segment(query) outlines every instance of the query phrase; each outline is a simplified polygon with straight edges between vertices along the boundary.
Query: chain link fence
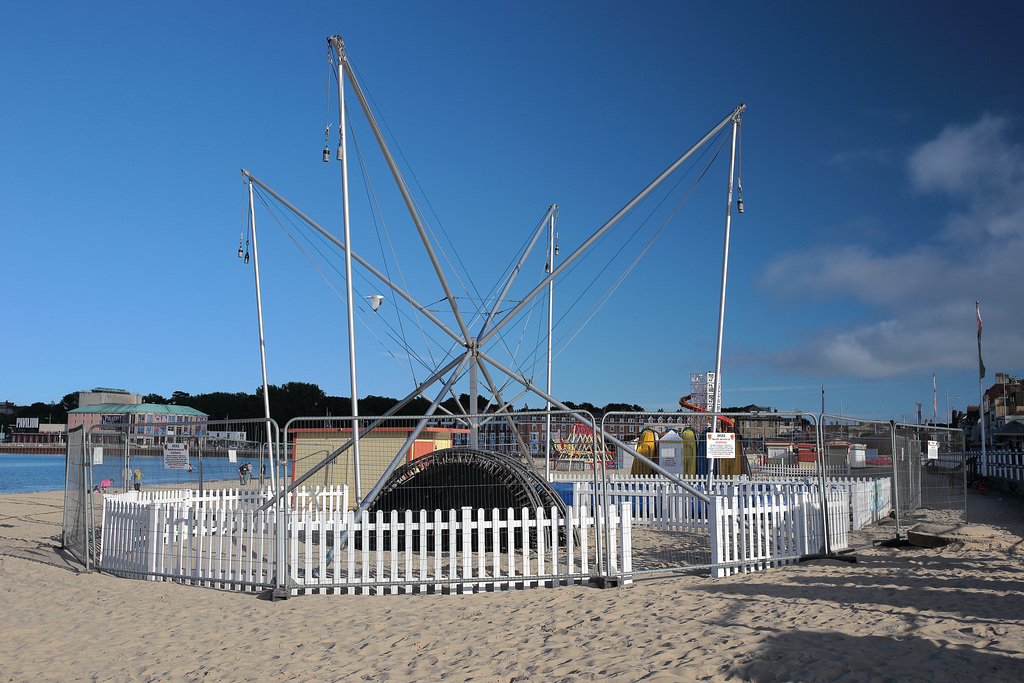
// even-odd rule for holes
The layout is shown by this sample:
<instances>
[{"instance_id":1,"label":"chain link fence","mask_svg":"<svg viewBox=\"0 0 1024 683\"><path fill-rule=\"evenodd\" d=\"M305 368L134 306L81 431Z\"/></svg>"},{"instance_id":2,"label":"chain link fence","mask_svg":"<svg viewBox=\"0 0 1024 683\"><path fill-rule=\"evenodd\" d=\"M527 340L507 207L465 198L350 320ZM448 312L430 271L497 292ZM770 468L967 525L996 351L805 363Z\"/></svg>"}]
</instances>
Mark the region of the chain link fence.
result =
<instances>
[{"instance_id":1,"label":"chain link fence","mask_svg":"<svg viewBox=\"0 0 1024 683\"><path fill-rule=\"evenodd\" d=\"M85 430L80 426L68 432L65 478L65 490L62 529L62 547L70 552L89 570L94 566L96 554L95 525L93 520L94 506L92 499L91 470L88 466L85 445Z\"/></svg>"},{"instance_id":2,"label":"chain link fence","mask_svg":"<svg viewBox=\"0 0 1024 683\"><path fill-rule=\"evenodd\" d=\"M967 523L967 493L968 473L964 434L962 430L926 425L909 425L896 423L894 427L897 459L901 464L901 512L909 516L918 510L946 511L945 521Z\"/></svg>"},{"instance_id":3,"label":"chain link fence","mask_svg":"<svg viewBox=\"0 0 1024 683\"><path fill-rule=\"evenodd\" d=\"M822 414L761 412L720 414L608 412L599 421L586 411L523 411L460 415L365 417L306 417L290 420L279 439L276 423L262 419L180 422L157 431L148 425L104 424L70 435L64 542L83 562L126 575L156 577L248 590L272 587L279 597L302 592L375 592L470 591L595 580L604 584L630 581L634 575L712 570L717 576L794 561L806 555L834 553L888 536L896 538L919 509L938 509L963 518L966 508L963 437L961 432ZM95 550L99 537L110 554Z\"/></svg>"},{"instance_id":4,"label":"chain link fence","mask_svg":"<svg viewBox=\"0 0 1024 683\"><path fill-rule=\"evenodd\" d=\"M105 494L155 492L188 492L188 497L202 497L205 491L272 491L284 476L283 467L274 467L274 444L279 441L279 430L273 420L255 419L213 421L184 419L162 422L111 422L71 431L68 444L62 543L88 568L101 565Z\"/></svg>"}]
</instances>

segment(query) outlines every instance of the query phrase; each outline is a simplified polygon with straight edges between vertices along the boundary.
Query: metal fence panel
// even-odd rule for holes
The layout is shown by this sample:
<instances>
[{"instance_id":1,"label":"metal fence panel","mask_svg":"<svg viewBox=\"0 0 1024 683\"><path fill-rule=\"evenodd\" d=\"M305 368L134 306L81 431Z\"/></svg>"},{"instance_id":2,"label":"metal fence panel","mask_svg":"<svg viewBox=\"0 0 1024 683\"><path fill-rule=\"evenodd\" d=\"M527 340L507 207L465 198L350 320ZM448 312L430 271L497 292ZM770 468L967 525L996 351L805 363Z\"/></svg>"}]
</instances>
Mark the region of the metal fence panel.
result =
<instances>
[{"instance_id":1,"label":"metal fence panel","mask_svg":"<svg viewBox=\"0 0 1024 683\"><path fill-rule=\"evenodd\" d=\"M279 445L275 424L262 419L181 423L160 434L131 425L100 425L85 433L81 449L90 481L68 485L68 492L95 489L92 500L117 490L117 506L104 507L96 522L104 540L103 567L122 573L252 590L273 586L277 595L314 591L476 590L582 581L629 581L634 574L688 571L748 571L795 561L804 554L832 553L857 544L857 531L927 506L962 510L964 492L948 485L953 474L963 475L963 444L954 435L893 428L892 423L798 413L606 413L599 422L584 411L520 411L474 415L362 417L357 420L358 449L350 417L303 417L289 421ZM730 457L709 460L705 431L712 423L735 436Z\"/></svg>"},{"instance_id":2,"label":"metal fence panel","mask_svg":"<svg viewBox=\"0 0 1024 683\"><path fill-rule=\"evenodd\" d=\"M87 447L91 455L92 475L101 492L108 490L122 492L154 487L159 490L180 488L202 490L208 487L219 488L265 486L271 484L277 474L271 461L272 445L279 438L276 424L271 420L269 438L267 420L258 418L236 420L109 424L92 427L87 434Z\"/></svg>"},{"instance_id":3,"label":"metal fence panel","mask_svg":"<svg viewBox=\"0 0 1024 683\"><path fill-rule=\"evenodd\" d=\"M93 567L94 538L93 534L90 471L87 465L85 442L85 430L79 427L69 431L67 444L64 504L62 530L62 546L74 555L88 570Z\"/></svg>"},{"instance_id":4,"label":"metal fence panel","mask_svg":"<svg viewBox=\"0 0 1024 683\"><path fill-rule=\"evenodd\" d=\"M740 556L753 561L770 551L790 562L796 555L780 553L779 548L796 548L794 537L782 542L780 535L798 533L795 526L789 530L761 528L793 515L808 513L801 507L803 498L788 496L774 486L796 481L806 481L808 492L818 471L817 462L799 457L805 451L814 453L818 439L815 416L796 413L707 413L696 411L674 413L614 412L603 415L601 432L609 450L616 450L615 465L603 472L597 505L616 505L627 501L632 507L633 570L634 574L704 570ZM708 459L705 436L717 419L715 431L734 433L734 456L722 459ZM741 531L728 538L748 544L740 548L724 542L715 547L712 542L734 518L740 520ZM710 503L713 498L721 499L714 515ZM779 543L765 545L768 538L777 538ZM819 506L815 514L825 520Z\"/></svg>"},{"instance_id":5,"label":"metal fence panel","mask_svg":"<svg viewBox=\"0 0 1024 683\"><path fill-rule=\"evenodd\" d=\"M948 511L956 521L966 522L967 459L963 430L925 425L895 424L897 448L906 453L907 484L909 500L901 506L908 514L917 509L938 510Z\"/></svg>"},{"instance_id":6,"label":"metal fence panel","mask_svg":"<svg viewBox=\"0 0 1024 683\"><path fill-rule=\"evenodd\" d=\"M454 528L438 526L454 513L460 521L466 513L480 527L470 544L502 528L511 536L499 538L503 553L514 547L541 558L542 548L575 548L575 553L593 553L588 565L568 564L563 571L575 575L584 566L603 576L615 565L620 571L624 561L609 554L613 541L608 520L619 517L604 510L574 508L572 483L552 478L552 473L571 473L594 480L615 455L601 450L595 437L592 417L582 411L520 411L464 415L360 417L357 422L358 443L353 437L352 417L294 418L285 427L285 454L289 470L288 486L346 486L350 493L353 521L368 537L349 537L347 531L302 531L303 546L311 557L292 557L292 566L325 567L341 553L363 553L383 542L388 548L407 540L391 538L391 533L375 515L397 515L395 523L412 531L423 513L431 528L426 541L434 562L463 542ZM367 586L381 585L381 572L363 564L357 576L331 568L332 583L324 584L327 574L318 573L316 587L353 589L363 576ZM564 525L554 537L537 527L536 514ZM289 528L309 530L311 522L297 512L288 512ZM308 576L292 575L289 591L308 582ZM596 526L590 531L571 525L590 518ZM579 546L580 534L589 534L590 545ZM436 510L443 520L433 520ZM565 517L571 511L576 522Z\"/></svg>"}]
</instances>

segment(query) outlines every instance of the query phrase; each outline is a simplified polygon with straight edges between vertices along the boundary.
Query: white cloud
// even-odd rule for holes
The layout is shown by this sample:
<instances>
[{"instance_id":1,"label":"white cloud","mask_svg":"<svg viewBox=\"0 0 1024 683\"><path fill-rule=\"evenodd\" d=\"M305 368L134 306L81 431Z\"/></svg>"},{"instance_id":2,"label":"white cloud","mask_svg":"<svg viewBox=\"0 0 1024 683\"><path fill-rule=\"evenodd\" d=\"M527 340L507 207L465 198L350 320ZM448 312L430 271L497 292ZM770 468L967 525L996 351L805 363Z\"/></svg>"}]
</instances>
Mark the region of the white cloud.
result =
<instances>
[{"instance_id":1,"label":"white cloud","mask_svg":"<svg viewBox=\"0 0 1024 683\"><path fill-rule=\"evenodd\" d=\"M781 371L812 375L844 375L871 379L939 369L964 369L975 363L973 301L982 298L987 330L992 329L986 347L986 364L996 368L1002 363L1019 364L1024 337L1024 316L1020 316L1017 291L1024 255L1024 149L1011 141L1009 120L987 114L969 126L947 126L936 138L923 144L909 156L907 166L910 184L920 193L941 193L961 207L937 229L925 229L917 246L898 252L886 252L885 241L866 246L816 247L779 256L765 271L759 283L783 302L810 296L819 301L835 301L837 309L858 301L876 316L875 320L845 323L831 329L804 329L802 339L791 348L760 361Z\"/></svg>"},{"instance_id":2,"label":"white cloud","mask_svg":"<svg viewBox=\"0 0 1024 683\"><path fill-rule=\"evenodd\" d=\"M973 195L1020 182L1022 163L1020 147L1006 141L1009 122L1006 118L985 114L975 123L967 126L949 125L935 139L921 146L909 157L908 166L911 181L916 190L923 192L937 191L957 195Z\"/></svg>"}]
</instances>

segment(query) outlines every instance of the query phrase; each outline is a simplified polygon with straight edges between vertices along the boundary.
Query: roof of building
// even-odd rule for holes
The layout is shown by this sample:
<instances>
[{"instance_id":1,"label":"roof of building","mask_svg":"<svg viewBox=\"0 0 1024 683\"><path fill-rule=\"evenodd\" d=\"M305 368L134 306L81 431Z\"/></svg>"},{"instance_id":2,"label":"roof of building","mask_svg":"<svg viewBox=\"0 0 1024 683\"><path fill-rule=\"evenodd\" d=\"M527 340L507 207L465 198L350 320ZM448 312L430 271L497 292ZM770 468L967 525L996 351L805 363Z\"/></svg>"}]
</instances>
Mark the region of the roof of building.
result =
<instances>
[{"instance_id":1,"label":"roof of building","mask_svg":"<svg viewBox=\"0 0 1024 683\"><path fill-rule=\"evenodd\" d=\"M125 394L127 395L131 393L127 390L114 388L96 387L90 391L98 393L100 392L105 393Z\"/></svg>"},{"instance_id":2,"label":"roof of building","mask_svg":"<svg viewBox=\"0 0 1024 683\"><path fill-rule=\"evenodd\" d=\"M165 404L120 404L104 403L83 406L69 411L69 413L88 414L98 413L109 414L123 414L132 413L198 416L207 417L207 414L190 407Z\"/></svg>"},{"instance_id":3,"label":"roof of building","mask_svg":"<svg viewBox=\"0 0 1024 683\"><path fill-rule=\"evenodd\" d=\"M1017 435L1024 434L1024 422L1013 420L1007 422L1002 426L994 431L994 435Z\"/></svg>"}]
</instances>

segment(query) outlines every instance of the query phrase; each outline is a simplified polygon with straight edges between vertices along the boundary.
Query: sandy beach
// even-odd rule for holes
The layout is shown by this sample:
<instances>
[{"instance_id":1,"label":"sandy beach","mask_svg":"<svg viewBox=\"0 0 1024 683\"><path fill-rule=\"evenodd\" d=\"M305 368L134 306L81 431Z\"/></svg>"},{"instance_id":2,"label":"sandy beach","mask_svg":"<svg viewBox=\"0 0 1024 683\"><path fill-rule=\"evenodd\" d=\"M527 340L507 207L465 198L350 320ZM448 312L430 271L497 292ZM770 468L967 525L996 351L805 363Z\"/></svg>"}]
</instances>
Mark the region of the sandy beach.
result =
<instances>
[{"instance_id":1,"label":"sandy beach","mask_svg":"<svg viewBox=\"0 0 1024 683\"><path fill-rule=\"evenodd\" d=\"M336 680L571 681L601 680L902 681L1011 681L1024 679L1024 509L1019 502L990 496L969 496L971 524L960 532L961 541L941 548L881 547L856 552L856 564L827 560L716 580L703 576L642 577L626 588L573 587L465 595L365 596L304 596L276 603L259 596L87 573L59 548L63 492L0 495L0 580L4 620L0 642L0 681L332 681Z\"/></svg>"}]
</instances>

